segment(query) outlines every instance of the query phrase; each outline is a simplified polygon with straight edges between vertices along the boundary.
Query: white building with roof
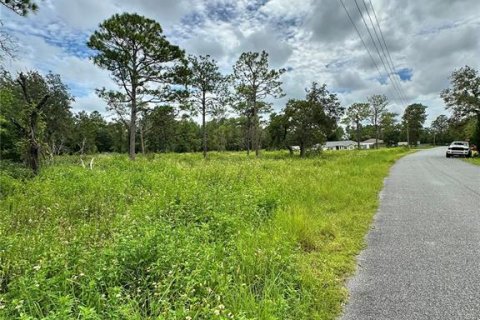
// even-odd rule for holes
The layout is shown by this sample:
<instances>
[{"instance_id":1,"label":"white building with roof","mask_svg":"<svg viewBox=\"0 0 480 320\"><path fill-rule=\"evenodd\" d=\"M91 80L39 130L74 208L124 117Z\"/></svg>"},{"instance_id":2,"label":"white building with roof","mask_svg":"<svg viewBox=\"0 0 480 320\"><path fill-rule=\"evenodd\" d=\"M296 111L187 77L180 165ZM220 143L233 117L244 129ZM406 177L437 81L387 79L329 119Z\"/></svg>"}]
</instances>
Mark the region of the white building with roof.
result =
<instances>
[{"instance_id":1,"label":"white building with roof","mask_svg":"<svg viewBox=\"0 0 480 320\"><path fill-rule=\"evenodd\" d=\"M323 150L352 150L356 148L356 142L351 140L348 140L344 141L328 141L322 146Z\"/></svg>"}]
</instances>

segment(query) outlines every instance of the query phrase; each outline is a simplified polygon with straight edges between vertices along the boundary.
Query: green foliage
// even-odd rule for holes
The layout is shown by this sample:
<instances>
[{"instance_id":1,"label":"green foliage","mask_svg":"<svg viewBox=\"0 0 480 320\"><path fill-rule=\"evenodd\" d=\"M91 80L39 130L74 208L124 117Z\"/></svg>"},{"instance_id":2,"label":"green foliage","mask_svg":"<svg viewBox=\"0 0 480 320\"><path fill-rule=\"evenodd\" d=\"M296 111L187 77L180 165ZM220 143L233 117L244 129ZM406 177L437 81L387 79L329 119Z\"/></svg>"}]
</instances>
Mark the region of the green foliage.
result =
<instances>
[{"instance_id":1,"label":"green foliage","mask_svg":"<svg viewBox=\"0 0 480 320\"><path fill-rule=\"evenodd\" d=\"M111 151L111 138L106 131L107 124L99 112L95 111L89 114L84 111L80 111L75 117L74 141L76 142L75 150L82 154L85 153L106 152Z\"/></svg>"},{"instance_id":2,"label":"green foliage","mask_svg":"<svg viewBox=\"0 0 480 320\"><path fill-rule=\"evenodd\" d=\"M326 123L326 117L323 106L315 101L301 100L295 100L291 99L287 104L284 111L284 115L286 123L287 131L286 139L289 145L298 145L300 148L300 153L301 157L305 157L306 149L312 147L317 144L321 144L325 141Z\"/></svg>"},{"instance_id":3,"label":"green foliage","mask_svg":"<svg viewBox=\"0 0 480 320\"><path fill-rule=\"evenodd\" d=\"M447 109L453 110L453 118L456 121L474 118L475 124L474 132L470 134L463 133L470 140L477 145L480 145L480 78L478 71L468 66L465 66L453 72L450 78L451 80L451 87L442 91L441 96L447 105Z\"/></svg>"},{"instance_id":4,"label":"green foliage","mask_svg":"<svg viewBox=\"0 0 480 320\"><path fill-rule=\"evenodd\" d=\"M368 98L368 100L370 107L370 111L371 123L375 128L375 138L377 142L380 137L381 123L382 114L387 111L388 100L385 95L373 95ZM378 147L378 143L376 143L376 147Z\"/></svg>"},{"instance_id":5,"label":"green foliage","mask_svg":"<svg viewBox=\"0 0 480 320\"><path fill-rule=\"evenodd\" d=\"M162 101L171 100L177 93L171 85L179 82L178 74L184 63L184 52L177 46L170 44L165 37L159 23L151 19L136 14L125 13L114 15L100 24L99 29L95 31L86 45L97 51L92 61L97 65L111 72L114 79L121 91L109 91L104 88L98 91L100 97L104 98L112 108L116 110L120 117L125 110L130 110L130 118L128 124L130 133L129 146L129 154L131 159L135 159L137 113L147 107L147 103L155 99Z\"/></svg>"},{"instance_id":6,"label":"green foliage","mask_svg":"<svg viewBox=\"0 0 480 320\"><path fill-rule=\"evenodd\" d=\"M480 113L480 78L478 71L468 66L465 66L453 72L450 78L451 80L451 87L442 91L441 96L444 100L448 108L454 112L454 117L461 118L468 116L476 115Z\"/></svg>"},{"instance_id":7,"label":"green foliage","mask_svg":"<svg viewBox=\"0 0 480 320\"><path fill-rule=\"evenodd\" d=\"M440 145L448 143L450 143L452 139L448 132L449 130L449 121L447 116L443 115L439 115L432 123L431 126L432 132L435 136L435 144L440 144Z\"/></svg>"},{"instance_id":8,"label":"green foliage","mask_svg":"<svg viewBox=\"0 0 480 320\"><path fill-rule=\"evenodd\" d=\"M247 117L248 121L248 135L257 156L259 155L260 144L261 140L259 126L259 113L270 111L271 105L263 100L268 97L277 98L283 97L284 95L281 85L280 77L285 71L285 69L274 70L269 68L268 59L268 54L265 50L261 52L246 52L242 53L233 68L233 79L236 96L235 109L242 115Z\"/></svg>"},{"instance_id":9,"label":"green foliage","mask_svg":"<svg viewBox=\"0 0 480 320\"><path fill-rule=\"evenodd\" d=\"M26 16L28 13L37 11L38 9L38 5L34 2L30 0L0 0L0 4L11 10L17 14L22 16Z\"/></svg>"},{"instance_id":10,"label":"green foliage","mask_svg":"<svg viewBox=\"0 0 480 320\"><path fill-rule=\"evenodd\" d=\"M211 154L207 162L198 154L153 155L131 163L125 156L96 156L94 170L83 169L78 163L78 157L56 157L55 165L47 167L34 179L22 181L18 176L2 173L2 197L0 206L0 319L32 318L55 319L80 318L103 319L335 319L345 298L344 280L354 269L354 257L362 247L364 237L377 206L379 192L390 165L405 152L397 148L379 151L337 152L307 159L292 158L281 152L265 153L261 159L249 159L238 153Z\"/></svg>"},{"instance_id":11,"label":"green foliage","mask_svg":"<svg viewBox=\"0 0 480 320\"><path fill-rule=\"evenodd\" d=\"M393 112L383 112L380 119L381 134L382 140L384 140L385 145L390 146L395 146L400 140L402 132L401 124L398 124L398 119L397 121L398 114Z\"/></svg>"},{"instance_id":12,"label":"green foliage","mask_svg":"<svg viewBox=\"0 0 480 320\"><path fill-rule=\"evenodd\" d=\"M1 154L2 158L18 161L19 159L28 157L28 140L32 138L32 128L35 137L42 146L44 154L59 154L64 150L71 136L73 119L70 110L70 105L73 100L72 96L68 93L68 87L63 84L59 75L49 73L43 76L34 70L24 75L26 95L22 87L23 80L21 75L14 79L9 73L5 72L0 77L0 96L2 103L2 107L0 111L2 129L0 133L2 138ZM39 109L39 103L47 96L49 97Z\"/></svg>"},{"instance_id":13,"label":"green foliage","mask_svg":"<svg viewBox=\"0 0 480 320\"><path fill-rule=\"evenodd\" d=\"M190 78L188 83L191 88L190 93L190 103L193 107L193 113L199 112L202 118L202 128L203 152L205 158L207 156L208 136L206 126L206 115L223 115L225 112L225 103L227 99L227 78L221 74L215 60L208 56L189 56L190 70Z\"/></svg>"},{"instance_id":14,"label":"green foliage","mask_svg":"<svg viewBox=\"0 0 480 320\"><path fill-rule=\"evenodd\" d=\"M327 118L326 125L326 132L327 140L333 139L336 135L336 130L341 117L344 115L345 109L340 103L336 94L329 92L325 83L320 86L316 82L312 82L311 88L306 89L306 100L311 103L320 104L322 107Z\"/></svg>"},{"instance_id":15,"label":"green foliage","mask_svg":"<svg viewBox=\"0 0 480 320\"><path fill-rule=\"evenodd\" d=\"M427 107L421 104L415 103L407 106L405 110L402 118L404 127L408 133L409 137L409 143L412 145L416 145L419 140L426 118L426 111Z\"/></svg>"},{"instance_id":16,"label":"green foliage","mask_svg":"<svg viewBox=\"0 0 480 320\"><path fill-rule=\"evenodd\" d=\"M346 125L352 125L355 127L356 137L358 148L360 148L361 134L360 136L361 129L361 125L371 114L370 109L370 105L367 103L353 103L347 110L345 120Z\"/></svg>"}]
</instances>

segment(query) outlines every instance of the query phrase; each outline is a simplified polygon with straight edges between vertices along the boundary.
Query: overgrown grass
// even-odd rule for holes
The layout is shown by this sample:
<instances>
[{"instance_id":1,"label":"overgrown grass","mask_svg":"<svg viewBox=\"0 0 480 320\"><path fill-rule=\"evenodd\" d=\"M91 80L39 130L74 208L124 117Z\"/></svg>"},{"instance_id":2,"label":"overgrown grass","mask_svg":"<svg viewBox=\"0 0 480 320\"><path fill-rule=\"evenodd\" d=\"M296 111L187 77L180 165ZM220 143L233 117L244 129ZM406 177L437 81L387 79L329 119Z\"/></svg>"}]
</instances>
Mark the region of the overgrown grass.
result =
<instances>
[{"instance_id":1,"label":"overgrown grass","mask_svg":"<svg viewBox=\"0 0 480 320\"><path fill-rule=\"evenodd\" d=\"M474 158L469 158L463 159L466 161L473 164L480 165L480 157L476 157Z\"/></svg>"},{"instance_id":2,"label":"overgrown grass","mask_svg":"<svg viewBox=\"0 0 480 320\"><path fill-rule=\"evenodd\" d=\"M94 170L83 169L78 163L78 158L58 158L56 164L45 168L37 178L24 180L2 173L2 195L0 209L0 317L7 319L69 319L335 319L346 296L343 279L354 270L354 257L362 247L364 237L376 208L383 180L393 162L408 151L400 148L365 151L333 152L303 160L278 152L266 152L261 159L248 158L242 153L211 154L206 162L199 154L172 154L151 156L131 162L124 156L96 156Z\"/></svg>"}]
</instances>

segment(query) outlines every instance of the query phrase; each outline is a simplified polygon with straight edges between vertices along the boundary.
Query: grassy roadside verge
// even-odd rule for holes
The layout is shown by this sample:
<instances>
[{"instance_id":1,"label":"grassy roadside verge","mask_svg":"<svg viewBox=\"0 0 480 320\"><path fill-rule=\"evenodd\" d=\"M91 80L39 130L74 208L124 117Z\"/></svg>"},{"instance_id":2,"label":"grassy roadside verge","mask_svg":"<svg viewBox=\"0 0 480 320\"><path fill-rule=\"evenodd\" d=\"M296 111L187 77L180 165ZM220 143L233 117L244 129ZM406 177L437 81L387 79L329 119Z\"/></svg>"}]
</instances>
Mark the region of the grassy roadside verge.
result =
<instances>
[{"instance_id":1,"label":"grassy roadside verge","mask_svg":"<svg viewBox=\"0 0 480 320\"><path fill-rule=\"evenodd\" d=\"M261 159L248 159L241 153L212 154L209 160L203 161L200 155L158 155L131 163L124 156L101 156L96 158L94 171L84 169L69 158L61 159L35 179L23 182L2 174L2 199L0 203L0 318L164 319L335 319L346 296L343 280L355 269L354 257L362 247L364 237L378 204L378 193L392 163L408 151L402 149L326 153L319 157L302 160L277 152L265 153Z\"/></svg>"},{"instance_id":2,"label":"grassy roadside verge","mask_svg":"<svg viewBox=\"0 0 480 320\"><path fill-rule=\"evenodd\" d=\"M463 159L467 162L472 163L470 164L480 165L480 157L475 157L477 158L469 158Z\"/></svg>"}]
</instances>

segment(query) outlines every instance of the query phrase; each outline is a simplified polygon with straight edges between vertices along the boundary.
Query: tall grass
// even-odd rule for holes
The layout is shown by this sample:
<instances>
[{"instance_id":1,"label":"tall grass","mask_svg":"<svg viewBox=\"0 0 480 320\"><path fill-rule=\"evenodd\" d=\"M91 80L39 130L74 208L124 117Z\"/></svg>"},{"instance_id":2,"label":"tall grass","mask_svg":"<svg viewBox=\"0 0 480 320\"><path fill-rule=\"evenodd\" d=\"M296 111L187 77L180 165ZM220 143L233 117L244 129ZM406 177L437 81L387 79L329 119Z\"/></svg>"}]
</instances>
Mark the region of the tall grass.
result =
<instances>
[{"instance_id":1,"label":"tall grass","mask_svg":"<svg viewBox=\"0 0 480 320\"><path fill-rule=\"evenodd\" d=\"M248 158L242 153L211 154L206 161L198 154L179 154L156 155L130 162L125 156L96 156L94 170L83 169L76 158L60 158L35 178L22 178L3 172L0 208L0 318L51 319L333 319L339 312L345 297L344 280L354 269L354 257L362 247L364 237L376 208L383 179L392 163L406 152L403 148L374 151L335 152L303 160L278 152L265 153L261 159Z\"/></svg>"}]
</instances>

